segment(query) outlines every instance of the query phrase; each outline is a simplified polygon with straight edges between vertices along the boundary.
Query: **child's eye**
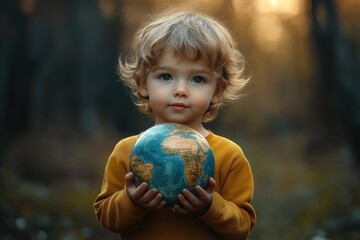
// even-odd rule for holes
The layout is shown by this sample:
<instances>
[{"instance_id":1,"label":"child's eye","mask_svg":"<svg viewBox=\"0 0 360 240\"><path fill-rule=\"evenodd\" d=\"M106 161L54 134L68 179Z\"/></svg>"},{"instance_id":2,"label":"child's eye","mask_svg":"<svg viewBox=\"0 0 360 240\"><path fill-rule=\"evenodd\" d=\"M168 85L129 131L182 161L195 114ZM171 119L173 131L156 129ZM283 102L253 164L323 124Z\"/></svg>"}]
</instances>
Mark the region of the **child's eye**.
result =
<instances>
[{"instance_id":1,"label":"child's eye","mask_svg":"<svg viewBox=\"0 0 360 240\"><path fill-rule=\"evenodd\" d=\"M205 78L201 76L195 76L192 80L192 82L197 83L204 83L205 82Z\"/></svg>"},{"instance_id":2,"label":"child's eye","mask_svg":"<svg viewBox=\"0 0 360 240\"><path fill-rule=\"evenodd\" d=\"M161 74L159 77L160 80L168 81L172 79L172 76L169 74Z\"/></svg>"}]
</instances>

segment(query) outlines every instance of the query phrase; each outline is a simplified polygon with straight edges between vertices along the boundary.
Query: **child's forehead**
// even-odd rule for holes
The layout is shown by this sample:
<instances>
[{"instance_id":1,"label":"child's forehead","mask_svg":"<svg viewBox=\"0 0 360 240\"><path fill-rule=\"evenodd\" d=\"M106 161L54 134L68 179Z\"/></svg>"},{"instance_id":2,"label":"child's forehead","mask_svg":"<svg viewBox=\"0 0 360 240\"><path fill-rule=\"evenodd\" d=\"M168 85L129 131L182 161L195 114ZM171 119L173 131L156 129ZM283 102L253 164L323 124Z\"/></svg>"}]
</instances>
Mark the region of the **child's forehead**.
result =
<instances>
[{"instance_id":1,"label":"child's forehead","mask_svg":"<svg viewBox=\"0 0 360 240\"><path fill-rule=\"evenodd\" d=\"M194 52L195 53L189 54L190 53L186 54L178 51L176 51L176 49L167 48L166 50L158 54L157 59L160 60L160 59L171 60L175 62L187 62L192 63L197 62L201 62L205 63L208 67L210 67L210 63L209 59L205 57L205 55L198 54Z\"/></svg>"}]
</instances>

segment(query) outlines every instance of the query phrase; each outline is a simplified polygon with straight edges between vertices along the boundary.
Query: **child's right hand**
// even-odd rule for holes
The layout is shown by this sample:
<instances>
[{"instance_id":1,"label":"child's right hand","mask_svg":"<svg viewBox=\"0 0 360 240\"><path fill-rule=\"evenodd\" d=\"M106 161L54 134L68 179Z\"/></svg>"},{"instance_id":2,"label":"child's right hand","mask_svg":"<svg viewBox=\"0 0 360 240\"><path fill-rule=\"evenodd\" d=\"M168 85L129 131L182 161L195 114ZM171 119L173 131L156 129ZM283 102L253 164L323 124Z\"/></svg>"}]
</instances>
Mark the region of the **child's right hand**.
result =
<instances>
[{"instance_id":1,"label":"child's right hand","mask_svg":"<svg viewBox=\"0 0 360 240\"><path fill-rule=\"evenodd\" d=\"M162 194L160 193L155 189L151 189L147 191L146 191L148 187L148 183L144 182L142 183L137 187L135 186L134 181L134 174L131 172L125 175L125 182L128 194L135 205L145 209L152 210L159 209L165 206L166 202L162 199Z\"/></svg>"}]
</instances>

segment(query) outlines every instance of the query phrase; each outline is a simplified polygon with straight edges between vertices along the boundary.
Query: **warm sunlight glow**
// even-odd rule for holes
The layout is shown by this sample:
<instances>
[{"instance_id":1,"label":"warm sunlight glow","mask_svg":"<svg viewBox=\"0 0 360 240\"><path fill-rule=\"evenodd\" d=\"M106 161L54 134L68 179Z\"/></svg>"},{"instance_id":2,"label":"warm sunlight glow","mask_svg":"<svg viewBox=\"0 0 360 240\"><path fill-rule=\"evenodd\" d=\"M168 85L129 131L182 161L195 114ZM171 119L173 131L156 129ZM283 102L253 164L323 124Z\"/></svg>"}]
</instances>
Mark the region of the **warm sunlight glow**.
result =
<instances>
[{"instance_id":1,"label":"warm sunlight glow","mask_svg":"<svg viewBox=\"0 0 360 240\"><path fill-rule=\"evenodd\" d=\"M204 11L206 9L213 11L211 10L216 10L222 7L220 6L223 5L223 0L216 0L218 1L210 0L188 0L189 5L190 5L196 8L202 9Z\"/></svg>"},{"instance_id":2,"label":"warm sunlight glow","mask_svg":"<svg viewBox=\"0 0 360 240\"><path fill-rule=\"evenodd\" d=\"M273 13L281 15L281 16L290 17L296 16L300 11L301 5L300 0L285 0L287 1L281 0L257 0L254 2L255 8L259 13L265 14L268 13Z\"/></svg>"},{"instance_id":3,"label":"warm sunlight glow","mask_svg":"<svg viewBox=\"0 0 360 240\"><path fill-rule=\"evenodd\" d=\"M277 46L278 42L279 43L284 31L283 28L281 21L275 16L273 15L262 15L264 16L259 15L259 17L255 19L251 27L252 27L252 31L256 41L261 48L265 49L270 50Z\"/></svg>"},{"instance_id":4,"label":"warm sunlight glow","mask_svg":"<svg viewBox=\"0 0 360 240\"><path fill-rule=\"evenodd\" d=\"M274 50L285 40L286 36L284 26L284 22L290 20L294 24L299 17L303 6L302 0L255 0L250 3L244 0L232 0L232 5L235 11L239 16L246 10L252 12L251 16L251 33L257 44L261 48L265 50Z\"/></svg>"},{"instance_id":5,"label":"warm sunlight glow","mask_svg":"<svg viewBox=\"0 0 360 240\"><path fill-rule=\"evenodd\" d=\"M191 2L197 2L199 4L209 4L213 1L209 0L197 0L193 1L188 1Z\"/></svg>"},{"instance_id":6,"label":"warm sunlight glow","mask_svg":"<svg viewBox=\"0 0 360 240\"><path fill-rule=\"evenodd\" d=\"M252 5L247 2L248 1L241 0L232 0L232 6L234 10L235 13L240 14L242 13L252 11L250 10L251 6Z\"/></svg>"}]
</instances>

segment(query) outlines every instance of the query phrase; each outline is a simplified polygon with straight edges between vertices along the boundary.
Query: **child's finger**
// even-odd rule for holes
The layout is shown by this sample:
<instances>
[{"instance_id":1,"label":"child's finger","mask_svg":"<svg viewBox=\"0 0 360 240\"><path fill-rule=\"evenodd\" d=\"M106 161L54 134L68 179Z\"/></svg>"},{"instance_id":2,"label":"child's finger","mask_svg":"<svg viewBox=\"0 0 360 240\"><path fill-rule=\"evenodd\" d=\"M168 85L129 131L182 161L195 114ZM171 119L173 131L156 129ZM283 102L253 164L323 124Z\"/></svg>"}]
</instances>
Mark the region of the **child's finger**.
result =
<instances>
[{"instance_id":1,"label":"child's finger","mask_svg":"<svg viewBox=\"0 0 360 240\"><path fill-rule=\"evenodd\" d=\"M186 211L190 213L196 210L194 207L193 202L196 202L197 200L197 198L187 190L184 190L183 193L178 196L178 199L182 206Z\"/></svg>"},{"instance_id":2,"label":"child's finger","mask_svg":"<svg viewBox=\"0 0 360 240\"><path fill-rule=\"evenodd\" d=\"M142 183L137 187L133 193L132 198L133 196L133 199L137 200L141 198L144 194L146 191L148 187L148 184L145 182Z\"/></svg>"},{"instance_id":3,"label":"child's finger","mask_svg":"<svg viewBox=\"0 0 360 240\"><path fill-rule=\"evenodd\" d=\"M126 174L125 177L125 183L128 188L132 187L133 186L134 186L133 180L134 178L134 174L131 172L130 172Z\"/></svg>"},{"instance_id":4,"label":"child's finger","mask_svg":"<svg viewBox=\"0 0 360 240\"><path fill-rule=\"evenodd\" d=\"M157 206L155 209L159 209L165 206L166 204L166 203L163 199Z\"/></svg>"},{"instance_id":5,"label":"child's finger","mask_svg":"<svg viewBox=\"0 0 360 240\"><path fill-rule=\"evenodd\" d=\"M207 190L205 190L199 186L198 187L197 185L196 190L199 196L198 199L201 199L199 200L204 201L205 199L205 201L209 198L209 194L213 191L212 190L207 188ZM208 192L209 191L211 192Z\"/></svg>"},{"instance_id":6,"label":"child's finger","mask_svg":"<svg viewBox=\"0 0 360 240\"><path fill-rule=\"evenodd\" d=\"M188 190L186 189L185 188L182 192L182 194L186 199L189 202L193 205L195 205L197 203L198 199L197 197ZM200 186L199 188L204 192L204 191Z\"/></svg>"},{"instance_id":7,"label":"child's finger","mask_svg":"<svg viewBox=\"0 0 360 240\"><path fill-rule=\"evenodd\" d=\"M156 209L157 208L161 208L163 203L162 202L166 203L163 201L162 200L162 194L160 193L156 193L156 195L152 197L148 203L147 204L146 203L147 207Z\"/></svg>"},{"instance_id":8,"label":"child's finger","mask_svg":"<svg viewBox=\"0 0 360 240\"><path fill-rule=\"evenodd\" d=\"M212 193L214 190L216 183L216 181L211 177L209 181L208 186L206 188L206 192L208 193Z\"/></svg>"},{"instance_id":9,"label":"child's finger","mask_svg":"<svg viewBox=\"0 0 360 240\"><path fill-rule=\"evenodd\" d=\"M173 212L180 214L184 214L186 215L190 213L185 209L182 207L178 205L175 205L172 209Z\"/></svg>"},{"instance_id":10,"label":"child's finger","mask_svg":"<svg viewBox=\"0 0 360 240\"><path fill-rule=\"evenodd\" d=\"M159 194L157 190L155 189L151 189L146 192L143 192L143 194L141 196L141 201L140 199L141 203L142 203L146 204L150 202ZM161 196L160 198L163 196L159 195ZM144 190L146 191L146 189Z\"/></svg>"}]
</instances>

